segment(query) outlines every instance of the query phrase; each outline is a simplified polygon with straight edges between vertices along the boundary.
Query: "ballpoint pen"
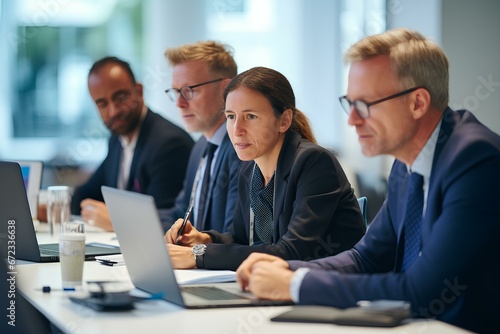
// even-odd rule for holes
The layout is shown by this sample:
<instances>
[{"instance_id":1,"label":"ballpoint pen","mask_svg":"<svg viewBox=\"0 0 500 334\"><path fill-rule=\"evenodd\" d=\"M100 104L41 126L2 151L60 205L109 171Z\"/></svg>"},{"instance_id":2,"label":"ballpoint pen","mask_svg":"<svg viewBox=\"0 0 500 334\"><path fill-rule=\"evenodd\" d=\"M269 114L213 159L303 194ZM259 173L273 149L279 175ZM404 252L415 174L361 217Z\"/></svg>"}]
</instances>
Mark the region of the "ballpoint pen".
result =
<instances>
[{"instance_id":1,"label":"ballpoint pen","mask_svg":"<svg viewBox=\"0 0 500 334\"><path fill-rule=\"evenodd\" d=\"M179 242L178 241L180 237L184 232L185 227L191 213L193 207L193 203L191 203L188 208L184 216L183 222L178 232L178 234L176 239L176 243L178 246Z\"/></svg>"}]
</instances>

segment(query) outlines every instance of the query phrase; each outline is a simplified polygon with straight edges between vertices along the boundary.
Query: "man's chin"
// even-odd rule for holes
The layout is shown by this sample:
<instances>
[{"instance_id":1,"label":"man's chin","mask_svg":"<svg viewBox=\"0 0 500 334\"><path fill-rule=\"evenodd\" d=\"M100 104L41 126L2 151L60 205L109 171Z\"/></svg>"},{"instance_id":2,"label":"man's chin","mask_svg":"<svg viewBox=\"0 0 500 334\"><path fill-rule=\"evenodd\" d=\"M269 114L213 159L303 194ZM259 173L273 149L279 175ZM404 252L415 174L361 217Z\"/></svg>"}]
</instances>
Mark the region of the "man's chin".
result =
<instances>
[{"instance_id":1,"label":"man's chin","mask_svg":"<svg viewBox=\"0 0 500 334\"><path fill-rule=\"evenodd\" d=\"M371 148L369 147L363 147L362 145L361 150L363 155L367 157L373 157L378 155L380 154Z\"/></svg>"},{"instance_id":2,"label":"man's chin","mask_svg":"<svg viewBox=\"0 0 500 334\"><path fill-rule=\"evenodd\" d=\"M113 128L108 128L113 135L118 136L125 136L129 134L133 131L125 127L111 127Z\"/></svg>"}]
</instances>

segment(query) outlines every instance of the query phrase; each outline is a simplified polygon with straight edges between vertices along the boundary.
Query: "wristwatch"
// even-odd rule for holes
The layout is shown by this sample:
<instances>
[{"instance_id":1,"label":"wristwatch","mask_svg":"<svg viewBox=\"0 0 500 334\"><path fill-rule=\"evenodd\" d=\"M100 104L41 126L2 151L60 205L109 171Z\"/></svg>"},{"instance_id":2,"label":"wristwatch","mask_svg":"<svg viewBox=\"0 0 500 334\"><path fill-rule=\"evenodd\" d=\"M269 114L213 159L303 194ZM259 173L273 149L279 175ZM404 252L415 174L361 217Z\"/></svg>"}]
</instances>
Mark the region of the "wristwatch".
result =
<instances>
[{"instance_id":1,"label":"wristwatch","mask_svg":"<svg viewBox=\"0 0 500 334\"><path fill-rule=\"evenodd\" d=\"M204 263L204 256L206 251L207 245L205 244L197 244L192 247L192 252L194 255L196 266L196 268L200 269L204 269L205 268Z\"/></svg>"}]
</instances>

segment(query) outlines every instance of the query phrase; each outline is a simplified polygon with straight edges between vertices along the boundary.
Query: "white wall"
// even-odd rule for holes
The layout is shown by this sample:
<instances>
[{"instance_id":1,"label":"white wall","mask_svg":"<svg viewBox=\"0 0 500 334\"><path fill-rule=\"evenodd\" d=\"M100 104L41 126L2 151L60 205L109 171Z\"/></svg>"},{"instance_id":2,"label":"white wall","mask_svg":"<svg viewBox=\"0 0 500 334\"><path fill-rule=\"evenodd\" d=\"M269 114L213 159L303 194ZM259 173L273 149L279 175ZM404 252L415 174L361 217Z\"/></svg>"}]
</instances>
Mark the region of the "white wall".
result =
<instances>
[{"instance_id":1,"label":"white wall","mask_svg":"<svg viewBox=\"0 0 500 334\"><path fill-rule=\"evenodd\" d=\"M175 106L168 98L164 91L170 87L171 77L171 70L163 54L167 48L194 42L205 39L206 23L206 16L205 1L193 0L172 1L156 0L145 1L143 14L144 26L144 37L143 43L144 57L144 67L142 71L142 79L144 86L145 100L150 108L182 127L183 123Z\"/></svg>"},{"instance_id":2,"label":"white wall","mask_svg":"<svg viewBox=\"0 0 500 334\"><path fill-rule=\"evenodd\" d=\"M500 0L442 0L443 7L442 14L442 45L450 61L450 106L455 109L464 108L473 111L478 118L495 132L500 133Z\"/></svg>"},{"instance_id":3,"label":"white wall","mask_svg":"<svg viewBox=\"0 0 500 334\"><path fill-rule=\"evenodd\" d=\"M388 0L389 28L404 26L418 30L426 36L433 39L442 46L450 62L450 107L457 109L465 108L473 112L484 123L496 132L500 133L500 11L500 0L422 0L418 1L410 0Z\"/></svg>"}]
</instances>

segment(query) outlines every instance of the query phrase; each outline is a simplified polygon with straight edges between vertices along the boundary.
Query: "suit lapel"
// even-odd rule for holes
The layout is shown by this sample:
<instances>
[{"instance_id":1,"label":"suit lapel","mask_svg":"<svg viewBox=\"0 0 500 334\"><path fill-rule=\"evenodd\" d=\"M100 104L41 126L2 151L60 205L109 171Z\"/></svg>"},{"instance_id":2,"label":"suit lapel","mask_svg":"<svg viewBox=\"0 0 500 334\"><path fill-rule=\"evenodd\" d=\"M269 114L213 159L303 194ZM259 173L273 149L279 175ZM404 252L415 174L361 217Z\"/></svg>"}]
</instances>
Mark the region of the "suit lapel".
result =
<instances>
[{"instance_id":1,"label":"suit lapel","mask_svg":"<svg viewBox=\"0 0 500 334\"><path fill-rule=\"evenodd\" d=\"M219 176L219 172L221 168L222 161L224 160L227 153L228 144L230 141L227 132L218 150L213 172L212 176L211 176L208 190L208 194L210 194L206 200L205 207L203 215L203 220L204 222L207 215L208 209L210 208L212 200L214 196L214 187L216 186ZM221 177L226 178L220 181L227 182L227 176L223 175Z\"/></svg>"},{"instance_id":2,"label":"suit lapel","mask_svg":"<svg viewBox=\"0 0 500 334\"><path fill-rule=\"evenodd\" d=\"M130 169L129 177L127 182L126 189L138 192L142 191L139 179L136 174L140 159L145 148L145 143L147 142L152 124L151 111L148 109L146 116L141 126L138 139L134 150L134 154Z\"/></svg>"},{"instance_id":3,"label":"suit lapel","mask_svg":"<svg viewBox=\"0 0 500 334\"><path fill-rule=\"evenodd\" d=\"M439 169L436 165L439 165L439 157L454 128L456 123L455 114L449 107L444 112L434 154L433 160L433 164L428 187L425 215L422 221L422 234L427 235L432 227L431 222L435 221L434 210L434 203L442 202L437 199L438 187L434 180ZM398 225L398 256L402 255L403 240L404 216L406 210L408 190L408 176L406 165L396 160L394 168L395 177L400 180L399 189L394 194L406 194L403 196L398 196L397 201L398 215L397 213ZM396 259L396 264L400 262L399 259Z\"/></svg>"},{"instance_id":4,"label":"suit lapel","mask_svg":"<svg viewBox=\"0 0 500 334\"><path fill-rule=\"evenodd\" d=\"M117 187L118 177L122 151L121 145L117 137L113 136L110 140L110 153L109 151L110 159L110 164L111 166L107 175L107 178L111 187Z\"/></svg>"},{"instance_id":5,"label":"suit lapel","mask_svg":"<svg viewBox=\"0 0 500 334\"><path fill-rule=\"evenodd\" d=\"M243 161L240 166L239 173L239 178L244 179L241 183L239 179L238 188L238 194L245 194L242 196L239 195L239 199L241 202L241 208L248 208L248 214L243 214L244 224L244 232L247 237L247 240L250 240L250 233L253 233L253 229L250 228L251 215L250 196L251 180L253 172L255 161ZM239 226L234 226L235 231L240 228ZM234 234L238 235L238 231Z\"/></svg>"},{"instance_id":6,"label":"suit lapel","mask_svg":"<svg viewBox=\"0 0 500 334\"><path fill-rule=\"evenodd\" d=\"M436 208L435 203L442 203L442 200L439 198L440 194L439 183L434 182L434 180L438 180L442 178L438 175L441 173L447 173L439 166L442 165L441 153L448 140L457 124L457 118L456 120L457 113L449 108L447 108L444 112L442 119L441 126L433 159L432 169L429 182L426 212L425 216L423 220L422 229L422 234L428 234L432 226L430 224L436 220L436 214L440 214L440 209Z\"/></svg>"},{"instance_id":7,"label":"suit lapel","mask_svg":"<svg viewBox=\"0 0 500 334\"><path fill-rule=\"evenodd\" d=\"M274 192L273 219L274 226L273 239L274 242L280 239L280 235L284 235L279 230L279 218L283 210L286 192L288 187L288 178L294 163L295 154L300 143L300 135L292 130L286 133L284 141L278 160L275 178Z\"/></svg>"}]
</instances>

